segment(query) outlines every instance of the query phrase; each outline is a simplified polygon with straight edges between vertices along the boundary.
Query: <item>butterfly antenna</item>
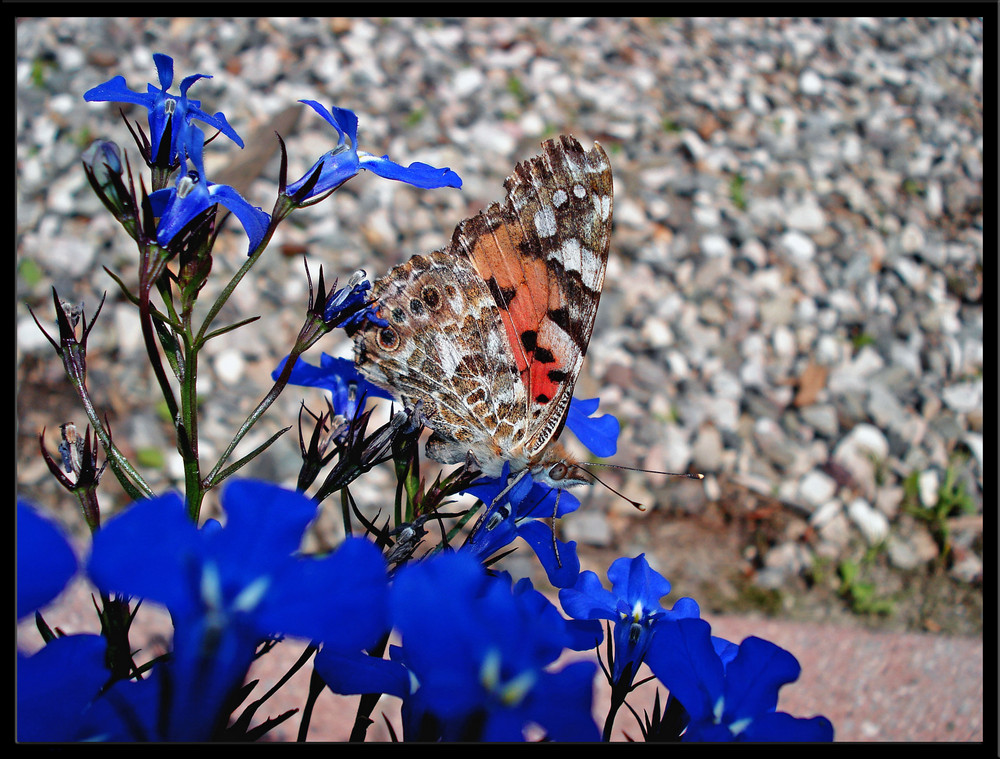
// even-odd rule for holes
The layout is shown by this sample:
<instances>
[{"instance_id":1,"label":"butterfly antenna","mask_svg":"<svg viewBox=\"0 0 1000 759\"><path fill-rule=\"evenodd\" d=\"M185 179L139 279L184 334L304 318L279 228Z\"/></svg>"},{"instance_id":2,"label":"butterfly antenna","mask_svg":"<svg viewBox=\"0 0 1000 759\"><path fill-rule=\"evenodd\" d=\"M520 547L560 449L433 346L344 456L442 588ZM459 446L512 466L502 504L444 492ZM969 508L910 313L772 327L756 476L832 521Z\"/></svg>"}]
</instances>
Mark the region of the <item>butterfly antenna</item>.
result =
<instances>
[{"instance_id":1,"label":"butterfly antenna","mask_svg":"<svg viewBox=\"0 0 1000 759\"><path fill-rule=\"evenodd\" d=\"M657 474L669 476L675 476L699 480L704 479L704 474L698 473L678 473L632 467L624 465L601 462L590 462L585 466L600 466L653 474ZM585 471L593 476L592 473L585 469ZM582 468L583 465L575 465Z\"/></svg>"},{"instance_id":2,"label":"butterfly antenna","mask_svg":"<svg viewBox=\"0 0 1000 759\"><path fill-rule=\"evenodd\" d=\"M589 463L586 466L601 466L641 472L671 476L675 476L699 480L704 479L704 475L699 473L677 473L643 469L621 465L606 463ZM587 474L604 487L630 503L632 506L641 511L645 511L645 507L639 502L629 498L609 485L588 469L582 464L574 464L573 466Z\"/></svg>"}]
</instances>

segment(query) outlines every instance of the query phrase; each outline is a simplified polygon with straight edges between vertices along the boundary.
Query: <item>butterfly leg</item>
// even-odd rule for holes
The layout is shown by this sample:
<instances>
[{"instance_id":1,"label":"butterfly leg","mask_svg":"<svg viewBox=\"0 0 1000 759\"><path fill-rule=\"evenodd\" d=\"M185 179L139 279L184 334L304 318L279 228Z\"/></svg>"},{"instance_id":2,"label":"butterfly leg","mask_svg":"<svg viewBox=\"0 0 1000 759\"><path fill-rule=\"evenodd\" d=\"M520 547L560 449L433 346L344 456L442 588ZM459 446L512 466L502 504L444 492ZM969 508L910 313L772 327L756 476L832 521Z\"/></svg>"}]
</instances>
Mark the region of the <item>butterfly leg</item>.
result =
<instances>
[{"instance_id":1,"label":"butterfly leg","mask_svg":"<svg viewBox=\"0 0 1000 759\"><path fill-rule=\"evenodd\" d=\"M494 529L500 522L508 518L511 513L511 507L508 499L508 502L500 506L494 511L484 529L490 530ZM505 487L494 499L491 505L491 510L518 484L529 471L524 469L511 477Z\"/></svg>"},{"instance_id":2,"label":"butterfly leg","mask_svg":"<svg viewBox=\"0 0 1000 759\"><path fill-rule=\"evenodd\" d=\"M430 426L428 422L429 415L424 412L422 400L418 400L411 406L405 408L410 415L411 423L409 431L411 431L418 426Z\"/></svg>"},{"instance_id":3,"label":"butterfly leg","mask_svg":"<svg viewBox=\"0 0 1000 759\"><path fill-rule=\"evenodd\" d=\"M555 536L555 527L558 511L559 500L560 500L562 490L557 488L557 496L553 510L551 527L552 543L557 565L558 568L562 569L561 559L559 554L558 543Z\"/></svg>"}]
</instances>

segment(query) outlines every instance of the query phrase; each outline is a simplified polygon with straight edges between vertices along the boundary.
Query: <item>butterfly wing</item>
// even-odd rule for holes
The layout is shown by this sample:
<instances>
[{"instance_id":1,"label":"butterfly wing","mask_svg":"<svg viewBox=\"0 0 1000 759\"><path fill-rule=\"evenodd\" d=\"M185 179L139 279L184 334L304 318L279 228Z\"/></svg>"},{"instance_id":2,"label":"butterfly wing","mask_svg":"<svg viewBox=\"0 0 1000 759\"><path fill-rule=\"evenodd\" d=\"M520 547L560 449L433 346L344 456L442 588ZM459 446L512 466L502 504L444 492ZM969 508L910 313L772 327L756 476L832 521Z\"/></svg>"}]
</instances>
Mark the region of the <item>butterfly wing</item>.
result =
<instances>
[{"instance_id":1,"label":"butterfly wing","mask_svg":"<svg viewBox=\"0 0 1000 759\"><path fill-rule=\"evenodd\" d=\"M469 261L446 250L415 256L375 282L371 293L380 305L378 314L390 324L383 327L369 321L355 336L355 360L360 372L369 380L397 395L408 407L420 402L425 419L438 435L430 451L432 457L444 463L460 463L471 450L480 460L500 457L484 448L492 438L510 439L514 433L513 421L524 407L516 365L501 328L499 312L484 282Z\"/></svg>"},{"instance_id":2,"label":"butterfly wing","mask_svg":"<svg viewBox=\"0 0 1000 759\"><path fill-rule=\"evenodd\" d=\"M593 329L607 263L612 221L612 176L608 158L599 144L586 153L575 138L565 136L543 143L543 154L518 165L506 182L507 200L458 225L450 249L472 261L496 303L523 387L525 428L522 437L526 455L534 459L561 431Z\"/></svg>"},{"instance_id":3,"label":"butterfly wing","mask_svg":"<svg viewBox=\"0 0 1000 759\"><path fill-rule=\"evenodd\" d=\"M409 407L421 402L426 420L436 433L428 443L428 455L443 463L459 463L471 451L486 474L497 477L504 461L511 461L511 472L529 466L560 433L593 328L605 271L611 227L612 182L609 161L599 145L587 153L572 136L543 143L543 154L519 165L505 183L508 198L458 225L448 250L415 256L374 283L372 294L388 327L369 322L355 335L356 364L367 379L397 395Z\"/></svg>"}]
</instances>

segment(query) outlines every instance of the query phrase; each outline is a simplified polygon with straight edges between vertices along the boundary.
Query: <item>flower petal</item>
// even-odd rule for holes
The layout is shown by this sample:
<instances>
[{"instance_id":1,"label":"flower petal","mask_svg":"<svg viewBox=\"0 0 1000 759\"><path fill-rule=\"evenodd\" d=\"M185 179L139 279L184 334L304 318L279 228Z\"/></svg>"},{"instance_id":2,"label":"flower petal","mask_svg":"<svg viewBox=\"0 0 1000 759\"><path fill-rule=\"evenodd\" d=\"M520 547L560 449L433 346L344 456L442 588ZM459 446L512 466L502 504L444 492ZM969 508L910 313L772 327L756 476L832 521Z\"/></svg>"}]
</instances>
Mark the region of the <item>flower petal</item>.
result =
<instances>
[{"instance_id":1,"label":"flower petal","mask_svg":"<svg viewBox=\"0 0 1000 759\"><path fill-rule=\"evenodd\" d=\"M354 415L354 408L351 404L349 388L352 383L357 388L355 403L363 396L392 399L391 393L367 381L358 371L351 359L333 357L323 352L320 358L320 367L310 364L300 358L292 368L289 383L295 385L322 388L332 393L332 403L335 411L351 419ZM278 379L287 361L285 356L272 373L272 379Z\"/></svg>"},{"instance_id":2,"label":"flower petal","mask_svg":"<svg viewBox=\"0 0 1000 759\"><path fill-rule=\"evenodd\" d=\"M599 578L594 572L588 570L580 573L576 582L572 588L564 588L559 591L560 604L565 612L574 619L583 620L605 619L612 620L617 618L617 597L610 591L603 587Z\"/></svg>"},{"instance_id":3,"label":"flower petal","mask_svg":"<svg viewBox=\"0 0 1000 759\"><path fill-rule=\"evenodd\" d=\"M758 716L739 737L741 740L751 742L832 742L834 738L834 729L832 724L827 718L820 716L809 718L797 718L782 712L776 712Z\"/></svg>"},{"instance_id":4,"label":"flower petal","mask_svg":"<svg viewBox=\"0 0 1000 759\"><path fill-rule=\"evenodd\" d=\"M576 436L594 455L604 458L612 456L617 452L617 441L620 431L620 425L617 419L611 414L607 414L597 417L590 417L598 408L599 399L579 400L575 398L571 401L565 424Z\"/></svg>"},{"instance_id":5,"label":"flower petal","mask_svg":"<svg viewBox=\"0 0 1000 759\"><path fill-rule=\"evenodd\" d=\"M361 538L348 538L330 555L322 559L304 559L289 565L288 570L275 579L275 589L256 614L255 622L261 632L278 633L311 639L341 653L356 652L374 645L378 638L388 632L388 583L385 564L381 552L370 542Z\"/></svg>"},{"instance_id":6,"label":"flower petal","mask_svg":"<svg viewBox=\"0 0 1000 759\"><path fill-rule=\"evenodd\" d=\"M47 604L59 595L77 570L77 559L65 536L57 525L45 518L25 502L17 501L17 538L17 618L21 619Z\"/></svg>"},{"instance_id":7,"label":"flower petal","mask_svg":"<svg viewBox=\"0 0 1000 759\"><path fill-rule=\"evenodd\" d=\"M111 676L105 665L106 641L102 636L86 634L57 637L29 658L18 654L17 667L17 740L21 742L58 742L77 740L80 736L76 733L84 711Z\"/></svg>"},{"instance_id":8,"label":"flower petal","mask_svg":"<svg viewBox=\"0 0 1000 759\"><path fill-rule=\"evenodd\" d=\"M224 185L209 184L209 192L210 200L222 204L236 215L244 229L249 239L248 255L252 253L260 244L266 234L270 221L270 215L258 207L254 206L243 198L239 193L230 186Z\"/></svg>"},{"instance_id":9,"label":"flower petal","mask_svg":"<svg viewBox=\"0 0 1000 759\"><path fill-rule=\"evenodd\" d=\"M324 647L315 657L315 668L332 692L343 695L355 695L371 693L381 693L404 698L410 694L410 677L405 667L398 662L373 657L366 654L341 654L331 647Z\"/></svg>"},{"instance_id":10,"label":"flower petal","mask_svg":"<svg viewBox=\"0 0 1000 759\"><path fill-rule=\"evenodd\" d=\"M575 540L565 543L554 538L551 528L547 523L537 520L533 520L519 525L518 535L529 544L537 556L551 584L557 588L564 588L572 585L576 580L580 572L580 563L577 554Z\"/></svg>"},{"instance_id":11,"label":"flower petal","mask_svg":"<svg viewBox=\"0 0 1000 759\"><path fill-rule=\"evenodd\" d=\"M392 161L386 155L380 158L365 152L358 152L360 168L368 170L384 178L403 182L426 189L432 189L444 187L462 188L462 181L458 174L448 168L437 168L421 162L413 162L407 168Z\"/></svg>"},{"instance_id":12,"label":"flower petal","mask_svg":"<svg viewBox=\"0 0 1000 759\"><path fill-rule=\"evenodd\" d=\"M127 86L126 79L119 75L102 84L93 87L84 94L85 101L92 102L115 102L136 104L148 108L153 108L155 98L146 93L141 93L130 90Z\"/></svg>"},{"instance_id":13,"label":"flower petal","mask_svg":"<svg viewBox=\"0 0 1000 759\"><path fill-rule=\"evenodd\" d=\"M110 519L94 536L87 572L100 590L148 599L163 604L176 613L187 609L191 602L190 592L185 583L191 568L200 564L202 550L197 528L190 520L183 501L178 494L172 492L156 498L137 502L120 514Z\"/></svg>"},{"instance_id":14,"label":"flower petal","mask_svg":"<svg viewBox=\"0 0 1000 759\"><path fill-rule=\"evenodd\" d=\"M675 621L664 621L656 626L656 631L644 661L673 696L682 704L694 723L711 720L716 702L722 697L725 684L725 673L722 663L712 645L709 624L702 619L684 619Z\"/></svg>"},{"instance_id":15,"label":"flower petal","mask_svg":"<svg viewBox=\"0 0 1000 759\"><path fill-rule=\"evenodd\" d=\"M802 669L792 654L773 643L756 637L749 637L740 644L736 658L726 666L726 681L725 714L728 720L752 718L763 713L775 711L778 701L778 691L783 685L796 681Z\"/></svg>"},{"instance_id":16,"label":"flower petal","mask_svg":"<svg viewBox=\"0 0 1000 759\"><path fill-rule=\"evenodd\" d=\"M276 563L283 561L299 550L305 530L318 513L318 504L304 494L262 481L244 479L231 481L222 489L221 504L228 518L225 528L209 538L216 561L257 567L262 574Z\"/></svg>"}]
</instances>

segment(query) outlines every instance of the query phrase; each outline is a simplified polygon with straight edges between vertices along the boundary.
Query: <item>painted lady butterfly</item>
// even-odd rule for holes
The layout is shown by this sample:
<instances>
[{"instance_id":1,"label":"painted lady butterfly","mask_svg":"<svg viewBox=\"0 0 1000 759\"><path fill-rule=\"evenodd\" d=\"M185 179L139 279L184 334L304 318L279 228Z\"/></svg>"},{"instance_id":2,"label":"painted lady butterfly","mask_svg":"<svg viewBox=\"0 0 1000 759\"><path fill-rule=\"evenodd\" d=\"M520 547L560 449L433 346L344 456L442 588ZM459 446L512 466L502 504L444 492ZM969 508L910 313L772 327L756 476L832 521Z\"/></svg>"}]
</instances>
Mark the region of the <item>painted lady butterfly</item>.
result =
<instances>
[{"instance_id":1,"label":"painted lady butterfly","mask_svg":"<svg viewBox=\"0 0 1000 759\"><path fill-rule=\"evenodd\" d=\"M354 335L356 366L369 381L394 393L408 408L420 403L425 422L434 430L425 448L428 456L446 465L474 459L485 476L500 477L505 461L518 480L527 470L534 481L561 488L590 481L573 474L576 463L558 441L594 325L605 274L612 223L612 175L608 158L599 144L586 153L574 137L564 136L543 143L543 153L518 165L505 182L506 200L459 224L447 249L413 257L375 282L372 290L383 325L370 320Z\"/></svg>"}]
</instances>

